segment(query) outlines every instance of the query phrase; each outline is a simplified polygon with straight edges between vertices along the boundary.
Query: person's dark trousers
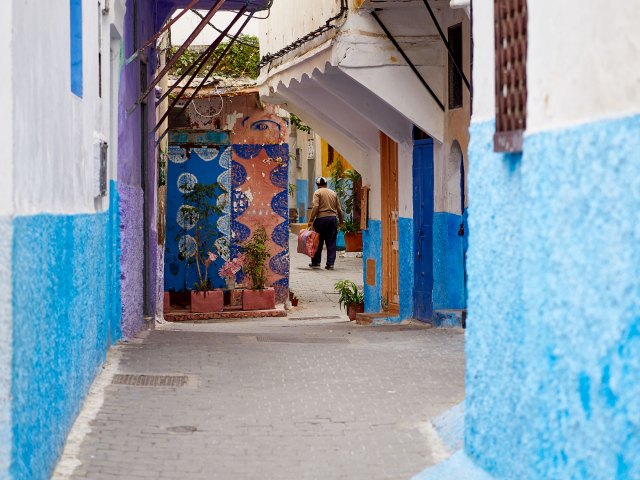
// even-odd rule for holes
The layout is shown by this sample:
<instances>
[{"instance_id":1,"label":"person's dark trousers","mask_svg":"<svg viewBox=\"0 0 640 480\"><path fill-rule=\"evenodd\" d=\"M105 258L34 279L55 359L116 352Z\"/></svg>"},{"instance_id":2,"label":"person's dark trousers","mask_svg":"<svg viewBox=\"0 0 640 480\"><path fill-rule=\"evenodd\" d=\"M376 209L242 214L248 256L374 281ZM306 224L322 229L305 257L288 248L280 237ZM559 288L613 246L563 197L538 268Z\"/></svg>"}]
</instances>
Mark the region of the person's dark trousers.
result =
<instances>
[{"instance_id":1,"label":"person's dark trousers","mask_svg":"<svg viewBox=\"0 0 640 480\"><path fill-rule=\"evenodd\" d=\"M337 219L335 216L329 217L316 218L313 224L313 228L320 236L319 244L316 253L312 259L312 264L320 266L323 246L326 242L327 250L327 259L326 266L333 266L336 258L336 249L337 227L338 224Z\"/></svg>"}]
</instances>

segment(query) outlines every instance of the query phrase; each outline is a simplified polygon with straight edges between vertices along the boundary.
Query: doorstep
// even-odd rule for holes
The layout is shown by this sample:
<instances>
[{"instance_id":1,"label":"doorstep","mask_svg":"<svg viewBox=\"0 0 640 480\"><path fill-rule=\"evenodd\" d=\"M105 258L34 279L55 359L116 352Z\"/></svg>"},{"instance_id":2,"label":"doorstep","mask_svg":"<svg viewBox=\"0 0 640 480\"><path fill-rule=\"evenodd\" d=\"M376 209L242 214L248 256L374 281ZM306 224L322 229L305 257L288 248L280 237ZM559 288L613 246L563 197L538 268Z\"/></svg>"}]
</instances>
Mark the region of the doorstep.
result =
<instances>
[{"instance_id":1,"label":"doorstep","mask_svg":"<svg viewBox=\"0 0 640 480\"><path fill-rule=\"evenodd\" d=\"M358 313L355 320L356 324L361 325L367 326L386 325L394 324L399 325L402 323L399 319L400 318L397 313L389 312L376 312L372 313Z\"/></svg>"}]
</instances>

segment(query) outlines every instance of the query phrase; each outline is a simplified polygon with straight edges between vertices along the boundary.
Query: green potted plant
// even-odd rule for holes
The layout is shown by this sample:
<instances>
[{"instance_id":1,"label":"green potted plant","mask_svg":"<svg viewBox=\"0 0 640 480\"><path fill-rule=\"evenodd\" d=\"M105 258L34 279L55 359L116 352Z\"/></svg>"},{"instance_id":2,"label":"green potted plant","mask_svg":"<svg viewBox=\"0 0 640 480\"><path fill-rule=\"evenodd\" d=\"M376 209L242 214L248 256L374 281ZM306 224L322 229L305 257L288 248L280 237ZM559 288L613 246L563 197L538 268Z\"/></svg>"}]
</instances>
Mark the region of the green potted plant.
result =
<instances>
[{"instance_id":1,"label":"green potted plant","mask_svg":"<svg viewBox=\"0 0 640 480\"><path fill-rule=\"evenodd\" d=\"M344 208L345 218L343 231L345 239L346 252L362 252L362 235L360 227L360 207L361 175L356 171L352 169L345 169L341 161L338 160L333 163L331 170L331 175L333 183L333 188Z\"/></svg>"},{"instance_id":2,"label":"green potted plant","mask_svg":"<svg viewBox=\"0 0 640 480\"><path fill-rule=\"evenodd\" d=\"M335 290L339 293L339 304L341 309L344 307L347 311L348 318L352 321L356 319L356 313L364 313L364 292L358 288L358 286L353 282L349 280L340 280L334 286Z\"/></svg>"},{"instance_id":3,"label":"green potted plant","mask_svg":"<svg viewBox=\"0 0 640 480\"><path fill-rule=\"evenodd\" d=\"M208 184L196 183L188 187L183 196L186 205L181 210L184 223L192 226L195 243L195 254L191 257L186 258L187 263L195 263L198 277L198 281L191 292L191 312L196 313L204 313L222 311L224 303L222 290L212 290L209 275L209 267L219 257L216 253L215 242L220 237L220 233L212 220L212 216L221 214L223 206L219 206L217 200L223 191L217 183Z\"/></svg>"},{"instance_id":4,"label":"green potted plant","mask_svg":"<svg viewBox=\"0 0 640 480\"><path fill-rule=\"evenodd\" d=\"M267 245L268 237L264 226L259 225L248 240L242 244L244 256L243 269L245 274L250 278L252 288L243 291L243 310L266 310L275 308L275 292L273 288L266 288L267 276L266 262L270 256Z\"/></svg>"}]
</instances>

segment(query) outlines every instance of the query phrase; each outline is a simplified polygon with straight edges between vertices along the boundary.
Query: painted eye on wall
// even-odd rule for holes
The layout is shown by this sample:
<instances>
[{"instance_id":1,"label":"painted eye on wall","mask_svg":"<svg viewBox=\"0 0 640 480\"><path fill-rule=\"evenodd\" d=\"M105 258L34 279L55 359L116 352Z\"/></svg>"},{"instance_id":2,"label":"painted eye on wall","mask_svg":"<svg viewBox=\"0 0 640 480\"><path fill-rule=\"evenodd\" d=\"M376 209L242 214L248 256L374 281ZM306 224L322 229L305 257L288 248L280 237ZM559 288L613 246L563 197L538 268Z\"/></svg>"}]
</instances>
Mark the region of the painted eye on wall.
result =
<instances>
[{"instance_id":1,"label":"painted eye on wall","mask_svg":"<svg viewBox=\"0 0 640 480\"><path fill-rule=\"evenodd\" d=\"M254 122L250 126L251 130L259 131L264 132L271 130L275 132L280 133L281 125L274 121L270 120L259 120Z\"/></svg>"}]
</instances>

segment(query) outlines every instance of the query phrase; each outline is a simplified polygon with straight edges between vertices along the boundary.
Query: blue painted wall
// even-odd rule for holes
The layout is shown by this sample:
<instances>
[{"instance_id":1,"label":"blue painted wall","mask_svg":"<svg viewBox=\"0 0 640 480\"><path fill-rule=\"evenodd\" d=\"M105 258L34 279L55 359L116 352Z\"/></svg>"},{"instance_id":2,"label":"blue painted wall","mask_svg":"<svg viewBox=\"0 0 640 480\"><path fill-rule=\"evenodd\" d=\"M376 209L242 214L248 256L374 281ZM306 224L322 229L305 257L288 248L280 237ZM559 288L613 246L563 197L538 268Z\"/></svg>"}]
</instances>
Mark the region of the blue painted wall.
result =
<instances>
[{"instance_id":1,"label":"blue painted wall","mask_svg":"<svg viewBox=\"0 0 640 480\"><path fill-rule=\"evenodd\" d=\"M381 285L382 277L381 273L382 261L382 252L381 248L382 242L382 233L381 231L382 225L380 220L373 220L369 219L367 225L367 229L362 231L363 239L363 274L365 301L365 312L379 312L381 309ZM373 259L376 263L376 284L373 286L366 285L367 271L367 259Z\"/></svg>"},{"instance_id":2,"label":"blue painted wall","mask_svg":"<svg viewBox=\"0 0 640 480\"><path fill-rule=\"evenodd\" d=\"M307 205L308 195L308 180L304 179L296 179L296 206L299 215L298 222L303 223L307 221L306 216L306 209L310 206Z\"/></svg>"},{"instance_id":3,"label":"blue painted wall","mask_svg":"<svg viewBox=\"0 0 640 480\"><path fill-rule=\"evenodd\" d=\"M414 270L413 265L415 260L414 253L414 224L413 219L400 217L398 221L399 239L399 286L400 308L400 320L412 318L414 305L413 297L414 283Z\"/></svg>"},{"instance_id":4,"label":"blue painted wall","mask_svg":"<svg viewBox=\"0 0 640 480\"><path fill-rule=\"evenodd\" d=\"M82 0L69 0L70 10L70 63L71 85L71 91L79 97L83 97L83 40L82 17Z\"/></svg>"},{"instance_id":5,"label":"blue painted wall","mask_svg":"<svg viewBox=\"0 0 640 480\"><path fill-rule=\"evenodd\" d=\"M108 324L108 344L112 345L122 338L122 307L121 286L121 256L122 249L120 233L120 225L121 221L119 205L120 199L118 192L117 181L111 181L109 191L110 195L107 228L106 253L107 263L106 316Z\"/></svg>"},{"instance_id":6,"label":"blue painted wall","mask_svg":"<svg viewBox=\"0 0 640 480\"><path fill-rule=\"evenodd\" d=\"M363 273L365 300L365 312L380 312L382 308L381 303L382 265L382 225L380 220L368 220L368 230L363 230ZM413 317L413 290L414 286L413 255L413 219L400 217L399 222L400 235L399 239L400 287L400 315L396 317L390 317L379 320L385 322L396 322ZM367 259L374 259L376 263L376 286L370 286L366 284L367 268Z\"/></svg>"},{"instance_id":7,"label":"blue painted wall","mask_svg":"<svg viewBox=\"0 0 640 480\"><path fill-rule=\"evenodd\" d=\"M464 221L463 216L445 212L434 212L433 217L433 272L434 276L433 293L433 309L462 309L466 307L464 273L464 237L458 234L460 226Z\"/></svg>"},{"instance_id":8,"label":"blue painted wall","mask_svg":"<svg viewBox=\"0 0 640 480\"><path fill-rule=\"evenodd\" d=\"M71 215L36 215L15 218L13 224L13 280L13 361L12 397L13 453L11 472L13 478L48 479L62 449L65 439L99 367L103 361L109 344L119 339L119 276L116 269L109 274L112 262L119 264L117 213L106 212L101 214ZM112 198L112 209L117 203L117 198Z\"/></svg>"},{"instance_id":9,"label":"blue painted wall","mask_svg":"<svg viewBox=\"0 0 640 480\"><path fill-rule=\"evenodd\" d=\"M565 478L591 480L638 479L640 470L640 230L636 212L640 209L640 115L531 135L525 139L523 155L502 155L492 153L493 122L471 125L469 193L473 200L469 213L470 241L468 258L469 312L467 335L467 386L465 448L468 455L497 479Z\"/></svg>"}]
</instances>

